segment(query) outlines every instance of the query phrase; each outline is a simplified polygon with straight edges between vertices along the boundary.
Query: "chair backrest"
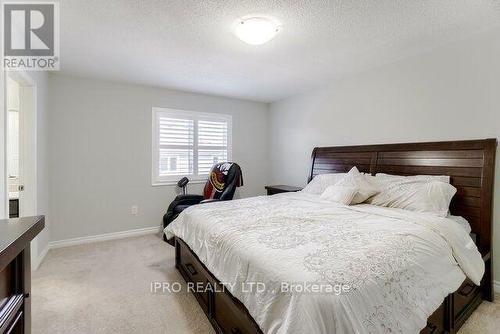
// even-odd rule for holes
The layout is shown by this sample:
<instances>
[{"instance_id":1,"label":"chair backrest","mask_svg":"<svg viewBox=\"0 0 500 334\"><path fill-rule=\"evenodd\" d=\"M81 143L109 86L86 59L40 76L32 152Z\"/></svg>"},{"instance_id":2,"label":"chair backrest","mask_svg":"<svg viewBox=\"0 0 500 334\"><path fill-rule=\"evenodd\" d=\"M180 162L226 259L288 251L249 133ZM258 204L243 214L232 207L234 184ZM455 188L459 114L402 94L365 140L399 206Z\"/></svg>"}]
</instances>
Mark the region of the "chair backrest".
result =
<instances>
[{"instance_id":1,"label":"chair backrest","mask_svg":"<svg viewBox=\"0 0 500 334\"><path fill-rule=\"evenodd\" d=\"M203 194L205 199L211 199L230 200L233 198L236 188L243 185L242 173L239 165L232 162L222 162L214 165L210 171L209 178L205 186Z\"/></svg>"}]
</instances>

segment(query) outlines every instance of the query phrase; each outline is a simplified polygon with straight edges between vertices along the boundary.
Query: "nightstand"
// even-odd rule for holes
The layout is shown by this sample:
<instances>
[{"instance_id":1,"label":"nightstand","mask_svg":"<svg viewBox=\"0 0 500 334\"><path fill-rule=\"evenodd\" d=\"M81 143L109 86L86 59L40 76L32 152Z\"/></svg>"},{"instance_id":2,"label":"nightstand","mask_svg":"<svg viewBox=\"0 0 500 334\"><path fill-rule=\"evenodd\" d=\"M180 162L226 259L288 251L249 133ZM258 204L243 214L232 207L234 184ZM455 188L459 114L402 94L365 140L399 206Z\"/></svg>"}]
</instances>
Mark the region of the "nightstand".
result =
<instances>
[{"instance_id":1,"label":"nightstand","mask_svg":"<svg viewBox=\"0 0 500 334\"><path fill-rule=\"evenodd\" d=\"M267 195L272 195L280 193L289 192L296 192L302 190L302 188L300 187L291 186L283 185L274 185L270 186L265 186L265 188L267 191Z\"/></svg>"}]
</instances>

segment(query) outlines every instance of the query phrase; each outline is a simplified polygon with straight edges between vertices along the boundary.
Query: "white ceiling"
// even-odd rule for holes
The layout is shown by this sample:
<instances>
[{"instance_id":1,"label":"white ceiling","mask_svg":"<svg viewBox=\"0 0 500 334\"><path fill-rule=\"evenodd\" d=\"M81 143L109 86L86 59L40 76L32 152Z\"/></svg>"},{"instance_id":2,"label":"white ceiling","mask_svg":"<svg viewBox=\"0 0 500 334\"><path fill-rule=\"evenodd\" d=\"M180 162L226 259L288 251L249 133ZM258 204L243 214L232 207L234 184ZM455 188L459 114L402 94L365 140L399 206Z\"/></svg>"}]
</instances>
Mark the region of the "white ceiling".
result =
<instances>
[{"instance_id":1,"label":"white ceiling","mask_svg":"<svg viewBox=\"0 0 500 334\"><path fill-rule=\"evenodd\" d=\"M404 58L500 24L500 0L292 0L286 1L270 0L61 0L61 68L63 72L84 76L123 81L268 102L276 100L321 86L336 78ZM246 45L232 34L231 27L235 19L250 14L274 15L283 25L282 32L268 44L257 46Z\"/></svg>"}]
</instances>

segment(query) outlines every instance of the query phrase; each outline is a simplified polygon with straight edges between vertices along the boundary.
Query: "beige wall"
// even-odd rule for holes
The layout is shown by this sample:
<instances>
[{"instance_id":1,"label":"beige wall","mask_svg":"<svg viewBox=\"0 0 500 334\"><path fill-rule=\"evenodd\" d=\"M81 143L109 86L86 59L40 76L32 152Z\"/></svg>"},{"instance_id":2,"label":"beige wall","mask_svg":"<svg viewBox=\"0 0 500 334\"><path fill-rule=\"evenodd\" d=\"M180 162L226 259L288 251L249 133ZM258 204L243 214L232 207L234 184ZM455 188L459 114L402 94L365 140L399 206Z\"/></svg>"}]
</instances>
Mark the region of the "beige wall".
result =
<instances>
[{"instance_id":1,"label":"beige wall","mask_svg":"<svg viewBox=\"0 0 500 334\"><path fill-rule=\"evenodd\" d=\"M310 165L310 155L314 146L323 146L446 140L475 139L493 137L500 138L500 28L436 50L430 53L408 59L334 82L328 87L273 103L270 108L270 157L272 169L272 182L304 186ZM500 281L500 193L498 189L500 177L500 157L497 162L494 226L494 246L495 278Z\"/></svg>"}]
</instances>

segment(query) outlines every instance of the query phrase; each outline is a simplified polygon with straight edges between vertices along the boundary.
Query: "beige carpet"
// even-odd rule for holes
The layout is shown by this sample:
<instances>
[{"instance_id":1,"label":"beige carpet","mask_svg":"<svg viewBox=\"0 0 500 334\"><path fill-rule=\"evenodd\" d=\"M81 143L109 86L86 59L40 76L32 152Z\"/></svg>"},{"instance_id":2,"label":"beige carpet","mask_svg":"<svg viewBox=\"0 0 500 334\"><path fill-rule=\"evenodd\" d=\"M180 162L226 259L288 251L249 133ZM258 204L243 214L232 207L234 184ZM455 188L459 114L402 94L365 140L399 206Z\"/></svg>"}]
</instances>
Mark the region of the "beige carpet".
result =
<instances>
[{"instance_id":1,"label":"beige carpet","mask_svg":"<svg viewBox=\"0 0 500 334\"><path fill-rule=\"evenodd\" d=\"M114 333L180 333L213 333L212 328L192 295L187 293L169 294L151 294L151 282L160 281L185 283L174 267L174 249L162 241L158 236L150 235L140 237L51 250L38 270L33 274L32 285L33 334ZM496 304L483 303L459 333L499 333L500 325L500 295Z\"/></svg>"},{"instance_id":2,"label":"beige carpet","mask_svg":"<svg viewBox=\"0 0 500 334\"><path fill-rule=\"evenodd\" d=\"M174 248L161 240L158 236L150 235L142 237L138 237L51 250L38 270L32 274L32 302L33 334L114 333L142 333L146 334L163 333L213 333L212 328L194 297L189 293L169 294L153 294L150 287L151 281L185 282L175 268Z\"/></svg>"}]
</instances>

